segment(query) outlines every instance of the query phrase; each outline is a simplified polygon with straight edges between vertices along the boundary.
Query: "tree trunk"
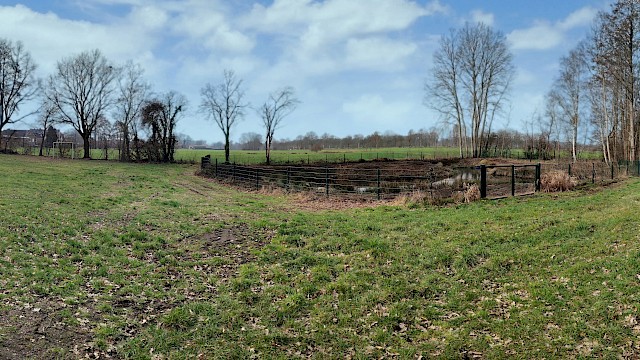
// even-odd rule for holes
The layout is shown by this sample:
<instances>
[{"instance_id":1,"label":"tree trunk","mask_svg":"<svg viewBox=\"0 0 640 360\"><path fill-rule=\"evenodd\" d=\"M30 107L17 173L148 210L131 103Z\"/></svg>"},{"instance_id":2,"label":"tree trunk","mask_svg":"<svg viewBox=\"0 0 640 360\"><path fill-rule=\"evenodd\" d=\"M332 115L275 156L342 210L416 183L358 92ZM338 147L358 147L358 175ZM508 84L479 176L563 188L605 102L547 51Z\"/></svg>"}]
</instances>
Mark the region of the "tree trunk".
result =
<instances>
[{"instance_id":1,"label":"tree trunk","mask_svg":"<svg viewBox=\"0 0 640 360\"><path fill-rule=\"evenodd\" d=\"M224 147L225 153L225 163L229 164L230 162L230 149L229 138L229 134L228 131L225 135L225 149Z\"/></svg>"},{"instance_id":2,"label":"tree trunk","mask_svg":"<svg viewBox=\"0 0 640 360\"><path fill-rule=\"evenodd\" d=\"M265 143L265 149L266 161L266 165L270 165L270 153L271 141L270 141L267 136L267 139Z\"/></svg>"},{"instance_id":3,"label":"tree trunk","mask_svg":"<svg viewBox=\"0 0 640 360\"><path fill-rule=\"evenodd\" d=\"M80 135L82 135L83 143L83 151L84 149L83 159L91 159L90 150L90 134L86 133L82 134Z\"/></svg>"},{"instance_id":4,"label":"tree trunk","mask_svg":"<svg viewBox=\"0 0 640 360\"><path fill-rule=\"evenodd\" d=\"M46 128L45 126L45 131L42 133L44 134L41 139L41 143L39 149L39 155L37 156L43 156L43 149L44 143L46 136Z\"/></svg>"},{"instance_id":5,"label":"tree trunk","mask_svg":"<svg viewBox=\"0 0 640 360\"><path fill-rule=\"evenodd\" d=\"M122 140L120 159L121 161L126 162L130 161L130 143L128 130L124 130L122 134L123 139Z\"/></svg>"},{"instance_id":6,"label":"tree trunk","mask_svg":"<svg viewBox=\"0 0 640 360\"><path fill-rule=\"evenodd\" d=\"M464 158L463 143L463 132L462 128L463 124L459 121L458 122L458 142L459 148L460 158Z\"/></svg>"},{"instance_id":7,"label":"tree trunk","mask_svg":"<svg viewBox=\"0 0 640 360\"><path fill-rule=\"evenodd\" d=\"M574 164L577 160L577 135L578 131L577 127L575 127L573 128L572 139L572 157Z\"/></svg>"}]
</instances>

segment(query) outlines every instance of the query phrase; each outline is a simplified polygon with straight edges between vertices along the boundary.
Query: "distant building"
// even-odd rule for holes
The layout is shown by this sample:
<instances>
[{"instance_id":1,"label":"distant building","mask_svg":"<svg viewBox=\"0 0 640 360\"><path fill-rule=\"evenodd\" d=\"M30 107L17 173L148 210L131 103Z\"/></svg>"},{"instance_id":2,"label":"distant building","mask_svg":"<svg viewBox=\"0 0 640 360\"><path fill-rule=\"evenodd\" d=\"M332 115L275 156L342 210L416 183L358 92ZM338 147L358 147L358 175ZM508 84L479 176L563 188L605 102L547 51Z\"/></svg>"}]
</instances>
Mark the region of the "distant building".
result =
<instances>
[{"instance_id":1,"label":"distant building","mask_svg":"<svg viewBox=\"0 0 640 360\"><path fill-rule=\"evenodd\" d=\"M42 129L18 130L11 129L7 129L2 131L2 143L7 147L15 146L22 147L39 145L42 138Z\"/></svg>"},{"instance_id":2,"label":"distant building","mask_svg":"<svg viewBox=\"0 0 640 360\"><path fill-rule=\"evenodd\" d=\"M28 147L39 146L43 138L43 129L34 129L24 130L6 129L8 130L3 130L1 134L2 138L2 145L5 149L8 148ZM58 135L58 139L60 139L60 133L58 130L54 129Z\"/></svg>"}]
</instances>

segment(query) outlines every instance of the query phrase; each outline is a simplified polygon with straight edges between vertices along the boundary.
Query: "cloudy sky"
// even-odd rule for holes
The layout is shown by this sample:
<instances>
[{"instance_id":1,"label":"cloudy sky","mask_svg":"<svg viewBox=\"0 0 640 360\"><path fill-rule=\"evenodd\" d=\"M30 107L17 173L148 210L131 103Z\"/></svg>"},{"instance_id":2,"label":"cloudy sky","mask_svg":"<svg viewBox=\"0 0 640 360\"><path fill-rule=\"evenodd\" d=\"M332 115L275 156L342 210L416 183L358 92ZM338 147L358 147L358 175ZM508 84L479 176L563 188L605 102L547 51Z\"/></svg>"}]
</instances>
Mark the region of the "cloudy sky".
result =
<instances>
[{"instance_id":1,"label":"cloudy sky","mask_svg":"<svg viewBox=\"0 0 640 360\"><path fill-rule=\"evenodd\" d=\"M190 110L178 126L178 130L196 139L215 141L223 139L219 129L197 112L201 89L206 83L219 84L224 69L232 69L243 79L248 102L257 107L266 100L269 92L284 86L293 86L301 103L275 138L292 138L310 131L341 136L390 131L400 134L439 125L437 115L423 105L424 81L428 77L433 53L441 35L468 22L483 22L506 34L513 53L517 72L511 95L508 115L498 126L518 129L542 108L542 99L557 71L558 60L586 36L598 11L609 10L611 0L491 0L205 0L0 0L0 37L22 41L38 64L38 77L45 77L53 71L56 61L83 51L98 48L115 64L133 60L145 68L145 76L157 92L175 90L187 96L190 102ZM234 130L236 140L244 132L262 132L258 116L251 110Z\"/></svg>"}]
</instances>

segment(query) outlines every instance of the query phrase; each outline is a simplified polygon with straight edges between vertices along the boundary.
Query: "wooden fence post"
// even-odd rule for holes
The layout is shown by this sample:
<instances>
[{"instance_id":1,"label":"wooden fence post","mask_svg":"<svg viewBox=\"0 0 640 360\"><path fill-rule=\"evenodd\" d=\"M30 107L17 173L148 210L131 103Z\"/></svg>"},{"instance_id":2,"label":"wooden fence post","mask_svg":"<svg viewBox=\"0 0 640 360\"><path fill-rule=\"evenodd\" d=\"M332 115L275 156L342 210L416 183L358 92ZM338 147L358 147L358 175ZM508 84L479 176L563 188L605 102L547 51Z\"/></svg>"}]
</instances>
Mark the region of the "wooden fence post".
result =
<instances>
[{"instance_id":1,"label":"wooden fence post","mask_svg":"<svg viewBox=\"0 0 640 360\"><path fill-rule=\"evenodd\" d=\"M611 180L614 180L614 166L612 162L611 167Z\"/></svg>"},{"instance_id":2,"label":"wooden fence post","mask_svg":"<svg viewBox=\"0 0 640 360\"><path fill-rule=\"evenodd\" d=\"M256 187L256 191L259 191L259 169L256 169L255 174Z\"/></svg>"},{"instance_id":3,"label":"wooden fence post","mask_svg":"<svg viewBox=\"0 0 640 360\"><path fill-rule=\"evenodd\" d=\"M329 195L329 170L327 166L325 174L325 191L327 198Z\"/></svg>"},{"instance_id":4,"label":"wooden fence post","mask_svg":"<svg viewBox=\"0 0 640 360\"><path fill-rule=\"evenodd\" d=\"M512 196L515 196L515 165L511 165L511 192Z\"/></svg>"},{"instance_id":5,"label":"wooden fence post","mask_svg":"<svg viewBox=\"0 0 640 360\"><path fill-rule=\"evenodd\" d=\"M536 173L535 178L536 176L535 185L535 190L536 192L540 192L541 190L541 163L538 163L536 166Z\"/></svg>"},{"instance_id":6,"label":"wooden fence post","mask_svg":"<svg viewBox=\"0 0 640 360\"><path fill-rule=\"evenodd\" d=\"M381 198L381 171L379 167L377 170L377 200L380 200Z\"/></svg>"},{"instance_id":7,"label":"wooden fence post","mask_svg":"<svg viewBox=\"0 0 640 360\"><path fill-rule=\"evenodd\" d=\"M487 178L486 165L482 165L480 166L481 174L481 180L480 193L480 197L484 199L485 198L487 197Z\"/></svg>"}]
</instances>

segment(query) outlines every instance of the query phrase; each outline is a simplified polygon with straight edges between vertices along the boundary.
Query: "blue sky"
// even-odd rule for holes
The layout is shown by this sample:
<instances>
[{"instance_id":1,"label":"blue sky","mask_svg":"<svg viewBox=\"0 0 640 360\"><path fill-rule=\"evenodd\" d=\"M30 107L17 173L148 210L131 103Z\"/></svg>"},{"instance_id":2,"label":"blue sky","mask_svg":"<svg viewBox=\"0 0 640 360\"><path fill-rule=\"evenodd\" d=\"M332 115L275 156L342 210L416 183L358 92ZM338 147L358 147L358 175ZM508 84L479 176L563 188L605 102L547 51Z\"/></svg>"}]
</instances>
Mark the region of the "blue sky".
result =
<instances>
[{"instance_id":1,"label":"blue sky","mask_svg":"<svg viewBox=\"0 0 640 360\"><path fill-rule=\"evenodd\" d=\"M516 72L507 113L495 126L519 129L543 108L542 100L557 72L558 60L586 36L598 11L608 10L612 1L598 0L567 1L461 0L450 1L368 0L236 0L52 0L14 1L0 0L0 37L22 41L39 65L38 76L45 77L53 71L56 61L82 51L98 48L114 63L123 63L130 59L143 65L147 79L159 93L175 89L188 97L190 110L178 125L178 131L197 139L216 141L223 139L220 130L197 111L200 100L200 89L207 83L220 83L224 68L233 69L244 82L247 100L257 108L271 92L284 86L293 86L301 103L276 134L276 138L292 138L310 131L341 136L390 131L405 135L408 131L441 126L437 114L423 105L425 79L429 76L432 56L441 35L468 22L484 22L505 34L513 53ZM258 116L249 110L246 117L231 133L236 140L245 132L263 132Z\"/></svg>"}]
</instances>

